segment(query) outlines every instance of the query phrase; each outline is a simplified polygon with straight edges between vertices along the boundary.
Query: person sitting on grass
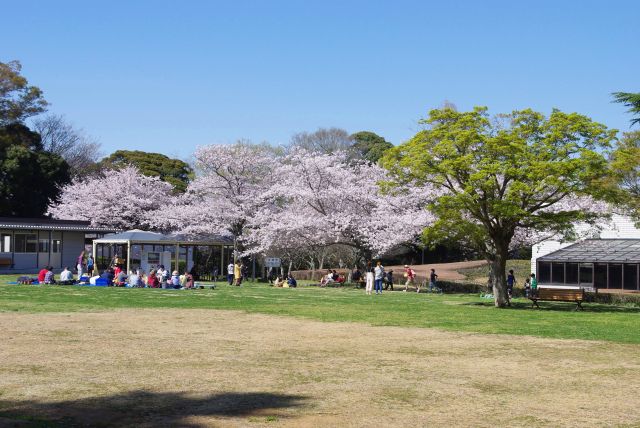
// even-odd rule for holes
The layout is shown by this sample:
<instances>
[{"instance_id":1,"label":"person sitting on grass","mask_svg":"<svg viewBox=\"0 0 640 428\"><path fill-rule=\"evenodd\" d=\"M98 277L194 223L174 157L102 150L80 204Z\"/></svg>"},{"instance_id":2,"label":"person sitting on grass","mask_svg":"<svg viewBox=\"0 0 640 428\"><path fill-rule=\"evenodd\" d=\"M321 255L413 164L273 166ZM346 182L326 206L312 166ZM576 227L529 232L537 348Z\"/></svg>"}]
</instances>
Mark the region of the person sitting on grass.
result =
<instances>
[{"instance_id":1,"label":"person sitting on grass","mask_svg":"<svg viewBox=\"0 0 640 428\"><path fill-rule=\"evenodd\" d=\"M69 267L65 267L63 271L61 272L60 277L60 284L67 285L69 285L73 284L73 274L69 269Z\"/></svg>"},{"instance_id":2,"label":"person sitting on grass","mask_svg":"<svg viewBox=\"0 0 640 428\"><path fill-rule=\"evenodd\" d=\"M184 287L188 289L193 289L194 287L194 280L193 275L191 272L185 271L184 275L185 277L185 283Z\"/></svg>"},{"instance_id":3,"label":"person sitting on grass","mask_svg":"<svg viewBox=\"0 0 640 428\"><path fill-rule=\"evenodd\" d=\"M115 277L115 285L120 287L124 287L126 285L128 276L127 275L123 270L120 270L116 276Z\"/></svg>"},{"instance_id":4,"label":"person sitting on grass","mask_svg":"<svg viewBox=\"0 0 640 428\"><path fill-rule=\"evenodd\" d=\"M140 280L140 276L139 271L130 271L127 281L126 287L133 288L137 288Z\"/></svg>"},{"instance_id":5,"label":"person sitting on grass","mask_svg":"<svg viewBox=\"0 0 640 428\"><path fill-rule=\"evenodd\" d=\"M159 284L157 273L156 269L152 269L149 274L147 280L147 286L150 288L158 288Z\"/></svg>"},{"instance_id":6,"label":"person sitting on grass","mask_svg":"<svg viewBox=\"0 0 640 428\"><path fill-rule=\"evenodd\" d=\"M48 271L48 266L46 266L38 272L38 283L40 284L44 284L45 282L45 277Z\"/></svg>"},{"instance_id":7,"label":"person sitting on grass","mask_svg":"<svg viewBox=\"0 0 640 428\"><path fill-rule=\"evenodd\" d=\"M101 278L106 280L107 282L107 286L112 286L115 278L113 271L113 269L109 268L107 268L100 277Z\"/></svg>"},{"instance_id":8,"label":"person sitting on grass","mask_svg":"<svg viewBox=\"0 0 640 428\"><path fill-rule=\"evenodd\" d=\"M278 275L275 281L274 282L273 286L276 287L281 287L283 286L283 282L282 277Z\"/></svg>"},{"instance_id":9,"label":"person sitting on grass","mask_svg":"<svg viewBox=\"0 0 640 428\"><path fill-rule=\"evenodd\" d=\"M329 282L333 282L333 275L331 270L327 270L327 273L321 277L320 284L321 287L326 286Z\"/></svg>"},{"instance_id":10,"label":"person sitting on grass","mask_svg":"<svg viewBox=\"0 0 640 428\"><path fill-rule=\"evenodd\" d=\"M173 271L172 274L171 279L171 283L174 289L178 289L182 288L180 281L180 277L179 276L178 271Z\"/></svg>"},{"instance_id":11,"label":"person sitting on grass","mask_svg":"<svg viewBox=\"0 0 640 428\"><path fill-rule=\"evenodd\" d=\"M288 286L292 288L296 288L297 286L297 282L290 272L287 278L287 282Z\"/></svg>"},{"instance_id":12,"label":"person sitting on grass","mask_svg":"<svg viewBox=\"0 0 640 428\"><path fill-rule=\"evenodd\" d=\"M53 268L50 266L49 266L45 275L44 282L46 284L51 285L56 284L55 277L54 278Z\"/></svg>"}]
</instances>

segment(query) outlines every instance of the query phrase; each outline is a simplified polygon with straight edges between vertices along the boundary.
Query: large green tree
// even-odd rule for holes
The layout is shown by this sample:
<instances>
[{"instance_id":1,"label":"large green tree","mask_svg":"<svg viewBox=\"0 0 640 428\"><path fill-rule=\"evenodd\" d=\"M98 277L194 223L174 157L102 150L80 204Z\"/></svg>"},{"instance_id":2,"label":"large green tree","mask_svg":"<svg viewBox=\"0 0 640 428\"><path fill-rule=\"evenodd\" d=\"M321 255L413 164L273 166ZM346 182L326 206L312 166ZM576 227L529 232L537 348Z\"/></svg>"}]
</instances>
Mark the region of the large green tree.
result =
<instances>
[{"instance_id":1,"label":"large green tree","mask_svg":"<svg viewBox=\"0 0 640 428\"><path fill-rule=\"evenodd\" d=\"M350 135L354 142L351 149L356 152L357 156L370 162L375 163L382 157L385 151L393 147L393 144L387 141L382 137L370 131L362 131Z\"/></svg>"},{"instance_id":2,"label":"large green tree","mask_svg":"<svg viewBox=\"0 0 640 428\"><path fill-rule=\"evenodd\" d=\"M639 225L640 223L640 130L623 134L619 141L615 151L611 154L611 160L610 164L614 174L606 180L604 188L609 191L608 195L613 197L613 201L620 204L624 207L628 208L630 213Z\"/></svg>"},{"instance_id":3,"label":"large green tree","mask_svg":"<svg viewBox=\"0 0 640 428\"><path fill-rule=\"evenodd\" d=\"M0 216L40 217L46 212L48 204L56 200L61 186L69 182L69 165L59 156L44 150L39 135L21 124L15 123L0 128Z\"/></svg>"},{"instance_id":4,"label":"large green tree","mask_svg":"<svg viewBox=\"0 0 640 428\"><path fill-rule=\"evenodd\" d=\"M132 165L137 167L142 174L153 177L159 177L160 179L173 185L176 192L184 192L193 174L192 168L185 161L170 158L162 154L140 151L118 150L99 162L101 167L118 167L124 165Z\"/></svg>"},{"instance_id":5,"label":"large green tree","mask_svg":"<svg viewBox=\"0 0 640 428\"><path fill-rule=\"evenodd\" d=\"M422 123L427 126L408 142L387 151L382 163L393 171L398 181L413 181L431 188L436 196L435 202L428 207L436 215L437 221L425 231L425 237L431 244L452 239L464 241L481 253L489 262L496 307L509 304L506 292L506 263L510 248L537 233L569 233L575 221L592 219L599 214L595 209L598 204L579 202L595 191L595 183L608 173L606 152L615 136L615 131L576 113L568 114L555 110L548 117L528 109L490 118L485 107L478 107L469 112L458 112L450 108L433 110Z\"/></svg>"},{"instance_id":6,"label":"large green tree","mask_svg":"<svg viewBox=\"0 0 640 428\"><path fill-rule=\"evenodd\" d=\"M629 108L628 112L634 114L635 116L631 121L632 126L633 124L640 125L640 93L616 92L612 94L614 97L614 101L622 104Z\"/></svg>"},{"instance_id":7,"label":"large green tree","mask_svg":"<svg viewBox=\"0 0 640 428\"><path fill-rule=\"evenodd\" d=\"M22 68L20 62L16 61L11 61L7 63L0 62L0 126L4 126L16 122L21 122L28 117L36 115L46 110L47 103L38 87L29 85L27 79L20 74Z\"/></svg>"}]
</instances>

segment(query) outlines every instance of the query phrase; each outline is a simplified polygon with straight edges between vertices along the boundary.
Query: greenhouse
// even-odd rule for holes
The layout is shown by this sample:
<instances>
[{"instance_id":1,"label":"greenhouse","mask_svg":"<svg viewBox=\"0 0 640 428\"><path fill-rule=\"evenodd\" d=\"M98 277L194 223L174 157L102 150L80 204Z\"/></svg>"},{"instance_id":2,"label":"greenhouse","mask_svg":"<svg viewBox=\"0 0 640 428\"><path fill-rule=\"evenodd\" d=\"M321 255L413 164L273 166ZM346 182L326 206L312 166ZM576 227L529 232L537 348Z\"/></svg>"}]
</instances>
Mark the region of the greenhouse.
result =
<instances>
[{"instance_id":1,"label":"greenhouse","mask_svg":"<svg viewBox=\"0 0 640 428\"><path fill-rule=\"evenodd\" d=\"M601 290L640 291L640 239L591 239L582 241L541 257L537 259L537 275L540 286L571 286Z\"/></svg>"}]
</instances>

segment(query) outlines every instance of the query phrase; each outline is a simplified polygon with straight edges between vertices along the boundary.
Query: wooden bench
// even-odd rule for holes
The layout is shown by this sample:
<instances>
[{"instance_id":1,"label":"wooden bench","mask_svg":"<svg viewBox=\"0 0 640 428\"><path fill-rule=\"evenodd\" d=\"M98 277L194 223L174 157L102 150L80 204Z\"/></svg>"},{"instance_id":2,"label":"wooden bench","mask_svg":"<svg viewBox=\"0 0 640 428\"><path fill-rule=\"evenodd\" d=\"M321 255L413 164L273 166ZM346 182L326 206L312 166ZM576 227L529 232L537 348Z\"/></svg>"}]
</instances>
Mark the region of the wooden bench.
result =
<instances>
[{"instance_id":1,"label":"wooden bench","mask_svg":"<svg viewBox=\"0 0 640 428\"><path fill-rule=\"evenodd\" d=\"M11 259L12 258L0 258L0 267L6 267L13 268L14 265Z\"/></svg>"},{"instance_id":2,"label":"wooden bench","mask_svg":"<svg viewBox=\"0 0 640 428\"><path fill-rule=\"evenodd\" d=\"M540 308L537 301L552 301L575 302L577 306L576 306L575 310L579 309L583 310L582 303L585 299L585 291L582 289L564 289L542 288L538 288L535 293L528 298L532 301L532 307Z\"/></svg>"}]
</instances>

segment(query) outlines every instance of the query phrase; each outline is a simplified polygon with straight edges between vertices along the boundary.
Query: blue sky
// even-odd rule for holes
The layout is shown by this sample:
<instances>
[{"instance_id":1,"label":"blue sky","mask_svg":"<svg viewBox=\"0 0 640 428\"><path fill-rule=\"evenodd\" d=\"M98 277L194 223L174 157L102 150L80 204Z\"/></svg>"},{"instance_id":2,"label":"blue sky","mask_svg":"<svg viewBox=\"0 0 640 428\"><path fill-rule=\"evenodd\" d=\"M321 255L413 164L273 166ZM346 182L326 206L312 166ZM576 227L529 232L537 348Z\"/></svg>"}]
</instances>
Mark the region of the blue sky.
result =
<instances>
[{"instance_id":1,"label":"blue sky","mask_svg":"<svg viewBox=\"0 0 640 428\"><path fill-rule=\"evenodd\" d=\"M293 133L334 126L353 132L370 129L398 145L419 130L418 120L447 99L463 111L484 104L494 113L529 107L547 113L554 107L587 115L616 129L629 130L629 117L622 106L611 103L611 91L640 91L640 2L636 1L448 1L133 1L4 1L0 40L0 61L21 60L28 81L42 88L53 112L65 114L67 119L101 141L105 154L120 148L155 151L187 159L198 145L233 142L239 139L285 144Z\"/></svg>"}]
</instances>

